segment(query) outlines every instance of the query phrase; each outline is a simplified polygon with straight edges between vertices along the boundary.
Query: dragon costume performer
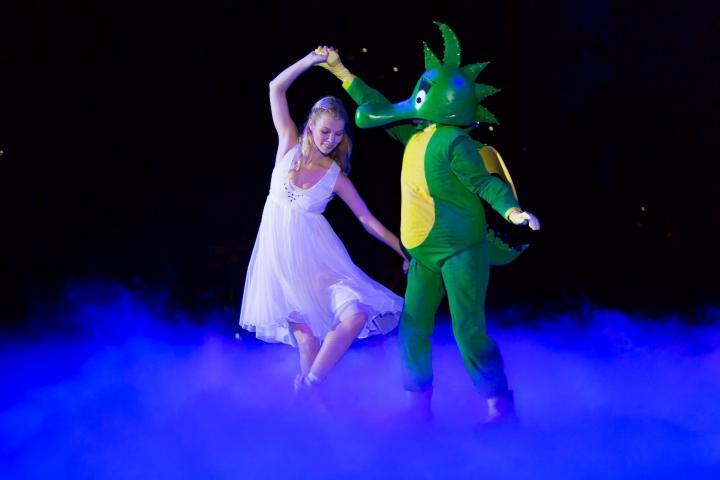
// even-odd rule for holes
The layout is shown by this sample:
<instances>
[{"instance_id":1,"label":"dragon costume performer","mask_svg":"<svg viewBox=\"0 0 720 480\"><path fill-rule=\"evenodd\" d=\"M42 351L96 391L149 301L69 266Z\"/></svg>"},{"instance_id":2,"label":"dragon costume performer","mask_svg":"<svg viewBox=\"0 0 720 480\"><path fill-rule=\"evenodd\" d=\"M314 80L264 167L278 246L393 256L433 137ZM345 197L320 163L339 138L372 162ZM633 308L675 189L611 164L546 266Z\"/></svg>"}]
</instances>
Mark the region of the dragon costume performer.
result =
<instances>
[{"instance_id":1,"label":"dragon costume performer","mask_svg":"<svg viewBox=\"0 0 720 480\"><path fill-rule=\"evenodd\" d=\"M511 223L535 225L538 219L520 209L510 176L496 151L472 139L468 132L481 123L497 123L496 119L480 102L499 90L491 86L474 82L488 62L460 66L460 44L455 34L447 25L436 22L442 32L445 50L442 62L424 43L425 71L418 80L412 95L408 100L394 104L345 68L334 50L323 66L343 81L343 87L358 105L355 120L360 128L384 127L391 136L405 145L401 175L401 242L412 258L399 333L402 348L406 390L413 392L431 392L433 377L430 338L434 328L435 313L443 297L447 292L453 331L465 365L477 389L487 398L506 399L506 410L512 410L512 399L498 346L486 333L485 302L490 266L508 263L517 257L527 246L510 247L487 226L484 201Z\"/></svg>"}]
</instances>

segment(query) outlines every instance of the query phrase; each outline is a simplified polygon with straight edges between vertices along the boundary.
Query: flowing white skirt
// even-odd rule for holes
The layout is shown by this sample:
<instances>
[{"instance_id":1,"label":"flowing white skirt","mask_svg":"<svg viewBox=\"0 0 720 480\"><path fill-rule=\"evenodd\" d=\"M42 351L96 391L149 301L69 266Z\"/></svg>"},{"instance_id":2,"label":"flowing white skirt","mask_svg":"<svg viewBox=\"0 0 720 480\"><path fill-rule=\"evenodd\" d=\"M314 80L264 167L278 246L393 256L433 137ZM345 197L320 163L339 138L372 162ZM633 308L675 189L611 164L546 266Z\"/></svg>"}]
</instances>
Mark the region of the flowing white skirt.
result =
<instances>
[{"instance_id":1,"label":"flowing white skirt","mask_svg":"<svg viewBox=\"0 0 720 480\"><path fill-rule=\"evenodd\" d=\"M403 299L368 276L354 264L344 246L322 214L308 212L302 209L288 207L268 196L247 272L239 323L242 328L254 332L259 339L270 342L280 342L295 346L296 342L289 328L288 321L308 324L316 337L323 339L327 333L339 323L343 315L353 310L360 310L368 314L368 320L358 338L390 331L397 325L402 309Z\"/></svg>"}]
</instances>

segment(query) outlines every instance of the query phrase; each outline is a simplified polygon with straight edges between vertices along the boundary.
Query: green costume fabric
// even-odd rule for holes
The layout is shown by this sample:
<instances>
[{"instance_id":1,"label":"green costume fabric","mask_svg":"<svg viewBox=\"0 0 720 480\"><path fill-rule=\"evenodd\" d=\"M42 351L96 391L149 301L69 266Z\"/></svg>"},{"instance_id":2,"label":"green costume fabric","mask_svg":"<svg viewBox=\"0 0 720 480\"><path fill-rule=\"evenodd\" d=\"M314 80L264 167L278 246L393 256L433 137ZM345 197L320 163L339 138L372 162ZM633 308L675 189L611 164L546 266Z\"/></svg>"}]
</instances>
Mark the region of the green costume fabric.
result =
<instances>
[{"instance_id":1,"label":"green costume fabric","mask_svg":"<svg viewBox=\"0 0 720 480\"><path fill-rule=\"evenodd\" d=\"M417 391L429 388L433 380L430 341L436 310L443 296L447 292L454 333L466 368L479 391L488 396L498 396L507 393L507 382L504 372L502 358L495 342L487 336L485 325L485 300L490 268L485 215L481 198L504 216L508 209L519 206L509 186L500 179L488 173L473 141L461 127L436 123L425 124L418 127L406 123L385 128L389 134L406 145L401 176L402 194L401 241L412 257L399 333L402 346L405 371L405 389ZM357 104L390 105L387 99L356 76L349 85L343 85Z\"/></svg>"}]
</instances>

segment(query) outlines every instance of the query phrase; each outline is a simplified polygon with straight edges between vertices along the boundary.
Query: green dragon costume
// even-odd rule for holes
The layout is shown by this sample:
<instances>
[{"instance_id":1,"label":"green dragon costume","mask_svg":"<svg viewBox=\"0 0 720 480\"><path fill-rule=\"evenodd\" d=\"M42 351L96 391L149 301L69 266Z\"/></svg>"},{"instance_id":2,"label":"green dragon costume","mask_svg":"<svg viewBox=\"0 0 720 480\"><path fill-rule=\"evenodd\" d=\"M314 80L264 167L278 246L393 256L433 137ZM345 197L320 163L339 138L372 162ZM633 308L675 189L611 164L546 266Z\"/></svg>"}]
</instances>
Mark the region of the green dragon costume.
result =
<instances>
[{"instance_id":1,"label":"green dragon costume","mask_svg":"<svg viewBox=\"0 0 720 480\"><path fill-rule=\"evenodd\" d=\"M401 177L401 242L412 257L399 333L402 346L405 371L405 389L417 392L430 390L433 380L430 337L433 331L435 314L443 295L447 292L454 334L465 365L477 389L487 397L507 397L509 392L501 355L496 343L485 333L485 300L490 266L508 263L521 253L525 247L512 248L487 228L483 200L504 217L520 210L511 180L497 152L469 138L469 130L481 123L497 123L497 119L479 102L499 90L491 86L473 83L488 62L460 66L460 47L457 37L448 26L436 22L442 33L445 45L443 62L424 44L426 70L419 79L411 97L403 102L391 104L384 96L348 71L336 56L323 65L343 81L343 86L357 104L356 123L361 128L384 127L391 136L405 144Z\"/></svg>"}]
</instances>

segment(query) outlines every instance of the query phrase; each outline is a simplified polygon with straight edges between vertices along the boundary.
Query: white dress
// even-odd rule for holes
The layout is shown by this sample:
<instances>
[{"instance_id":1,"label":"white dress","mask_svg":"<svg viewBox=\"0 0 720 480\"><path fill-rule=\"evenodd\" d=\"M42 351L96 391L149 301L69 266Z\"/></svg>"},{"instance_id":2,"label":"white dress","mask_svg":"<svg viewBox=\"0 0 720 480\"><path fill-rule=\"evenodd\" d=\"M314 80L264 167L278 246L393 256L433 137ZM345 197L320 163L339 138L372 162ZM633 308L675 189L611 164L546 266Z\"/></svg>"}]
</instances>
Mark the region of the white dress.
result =
<instances>
[{"instance_id":1,"label":"white dress","mask_svg":"<svg viewBox=\"0 0 720 480\"><path fill-rule=\"evenodd\" d=\"M344 246L322 214L332 197L335 183L341 169L334 161L321 179L309 189L299 189L288 179L297 146L287 153L274 167L269 191L256 240L247 271L239 323L242 328L254 332L259 339L270 342L280 342L296 346L295 338L289 330L288 322L306 323L320 340L349 312L360 311L368 313L368 320L358 337L390 332L397 325L404 300L368 276L354 264Z\"/></svg>"}]
</instances>

